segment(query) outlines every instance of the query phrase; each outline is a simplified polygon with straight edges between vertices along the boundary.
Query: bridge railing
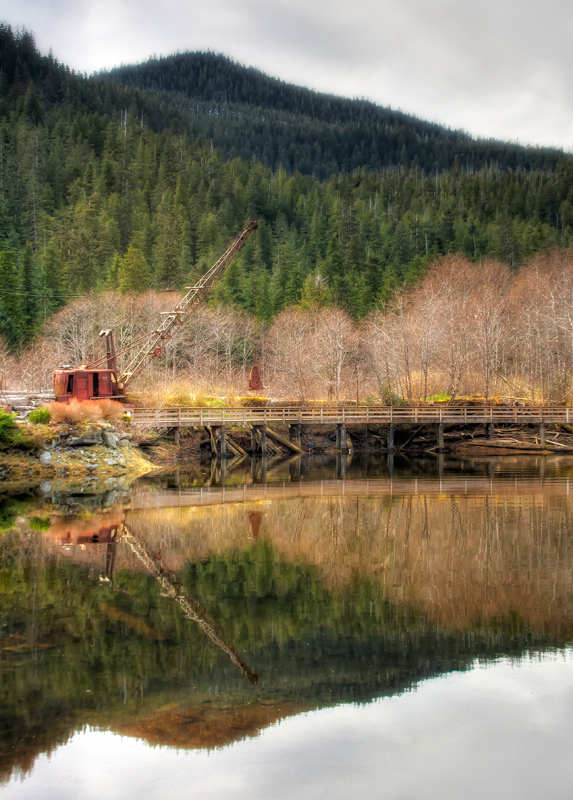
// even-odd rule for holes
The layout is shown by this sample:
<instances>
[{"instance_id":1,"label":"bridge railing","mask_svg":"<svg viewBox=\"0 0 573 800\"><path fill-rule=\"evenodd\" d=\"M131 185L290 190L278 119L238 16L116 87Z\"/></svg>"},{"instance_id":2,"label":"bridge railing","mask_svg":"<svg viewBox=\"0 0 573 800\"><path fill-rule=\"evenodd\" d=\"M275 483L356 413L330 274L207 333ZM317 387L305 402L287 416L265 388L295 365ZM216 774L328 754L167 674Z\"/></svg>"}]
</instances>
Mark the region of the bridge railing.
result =
<instances>
[{"instance_id":1,"label":"bridge railing","mask_svg":"<svg viewBox=\"0 0 573 800\"><path fill-rule=\"evenodd\" d=\"M409 423L432 424L459 424L502 423L532 424L549 423L573 423L573 410L568 407L439 407L394 408L388 407L286 407L227 408L136 408L131 411L133 423L137 425L156 427L178 427L214 425L238 426L276 424L405 424Z\"/></svg>"}]
</instances>

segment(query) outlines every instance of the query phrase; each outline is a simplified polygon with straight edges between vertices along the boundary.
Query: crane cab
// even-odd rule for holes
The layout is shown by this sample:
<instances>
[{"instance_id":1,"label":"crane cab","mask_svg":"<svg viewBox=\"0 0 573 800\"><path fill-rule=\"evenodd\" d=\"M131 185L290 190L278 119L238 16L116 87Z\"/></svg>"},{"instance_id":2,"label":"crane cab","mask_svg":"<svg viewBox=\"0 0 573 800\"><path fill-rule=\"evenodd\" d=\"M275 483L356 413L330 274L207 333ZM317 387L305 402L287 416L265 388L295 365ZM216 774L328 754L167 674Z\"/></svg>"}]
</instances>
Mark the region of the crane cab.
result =
<instances>
[{"instance_id":1,"label":"crane cab","mask_svg":"<svg viewBox=\"0 0 573 800\"><path fill-rule=\"evenodd\" d=\"M124 396L123 387L117 382L117 371L109 369L74 369L65 367L54 372L54 392L57 402L69 402L70 399L75 398L80 401L87 400L109 398L120 398Z\"/></svg>"}]
</instances>

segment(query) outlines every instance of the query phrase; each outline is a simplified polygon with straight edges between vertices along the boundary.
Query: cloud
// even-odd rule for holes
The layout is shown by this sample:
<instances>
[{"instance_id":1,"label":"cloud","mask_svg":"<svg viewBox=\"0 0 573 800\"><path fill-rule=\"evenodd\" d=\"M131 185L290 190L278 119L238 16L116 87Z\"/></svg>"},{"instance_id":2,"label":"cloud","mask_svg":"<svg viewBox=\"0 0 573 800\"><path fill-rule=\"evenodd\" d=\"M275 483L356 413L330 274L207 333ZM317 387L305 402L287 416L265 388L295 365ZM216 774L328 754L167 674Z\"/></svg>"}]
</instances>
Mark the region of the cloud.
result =
<instances>
[{"instance_id":1,"label":"cloud","mask_svg":"<svg viewBox=\"0 0 573 800\"><path fill-rule=\"evenodd\" d=\"M573 139L573 91L569 81L573 60L569 44L573 23L573 7L560 0L524 4L515 0L484 0L480 4L461 0L314 0L163 0L49 0L0 0L0 18L32 29L43 52L52 47L56 56L78 70L90 72L118 64L144 60L150 55L197 49L221 52L285 80L342 95L367 98L481 136L520 140L525 143L557 144L569 148Z\"/></svg>"}]
</instances>

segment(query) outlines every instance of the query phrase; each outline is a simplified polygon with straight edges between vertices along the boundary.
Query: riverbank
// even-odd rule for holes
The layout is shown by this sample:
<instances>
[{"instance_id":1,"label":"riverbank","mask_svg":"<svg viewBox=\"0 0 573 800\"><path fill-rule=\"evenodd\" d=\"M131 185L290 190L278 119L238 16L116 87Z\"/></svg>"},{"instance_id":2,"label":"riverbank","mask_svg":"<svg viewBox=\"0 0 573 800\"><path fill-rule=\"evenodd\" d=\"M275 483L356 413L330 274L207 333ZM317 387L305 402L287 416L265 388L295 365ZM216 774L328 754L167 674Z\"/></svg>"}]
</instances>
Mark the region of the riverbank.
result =
<instances>
[{"instance_id":1,"label":"riverbank","mask_svg":"<svg viewBox=\"0 0 573 800\"><path fill-rule=\"evenodd\" d=\"M12 483L33 480L74 479L89 483L99 482L103 479L123 476L136 477L153 470L154 466L133 441L133 437L127 425L100 422L71 424L55 423L40 425L20 423L11 443L4 442L0 447L0 480Z\"/></svg>"}]
</instances>

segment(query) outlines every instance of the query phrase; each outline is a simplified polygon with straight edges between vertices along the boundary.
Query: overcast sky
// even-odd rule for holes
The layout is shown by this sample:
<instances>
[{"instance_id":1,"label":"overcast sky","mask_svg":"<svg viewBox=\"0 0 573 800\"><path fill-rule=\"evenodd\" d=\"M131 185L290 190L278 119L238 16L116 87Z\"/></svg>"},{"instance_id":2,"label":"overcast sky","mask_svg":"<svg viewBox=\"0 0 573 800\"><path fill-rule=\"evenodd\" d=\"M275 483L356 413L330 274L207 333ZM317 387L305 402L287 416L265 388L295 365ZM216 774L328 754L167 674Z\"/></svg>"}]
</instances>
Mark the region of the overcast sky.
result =
<instances>
[{"instance_id":1,"label":"overcast sky","mask_svg":"<svg viewBox=\"0 0 573 800\"><path fill-rule=\"evenodd\" d=\"M88 72L184 50L210 50L228 55L243 64L255 66L269 74L297 84L350 97L362 97L480 136L573 149L573 3L562 0L347 0L0 0L0 20L33 30L40 51L47 53L51 47L56 58L77 70Z\"/></svg>"}]
</instances>

